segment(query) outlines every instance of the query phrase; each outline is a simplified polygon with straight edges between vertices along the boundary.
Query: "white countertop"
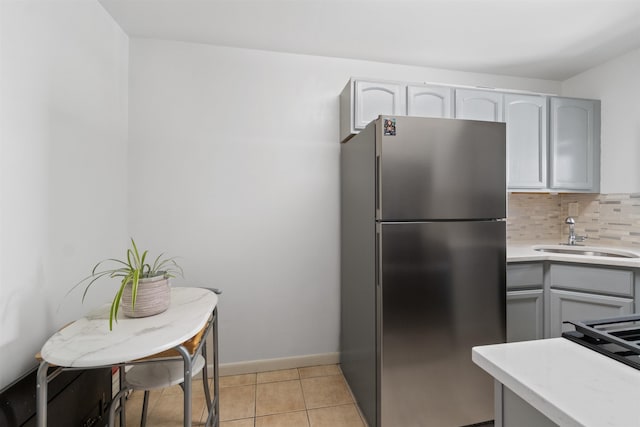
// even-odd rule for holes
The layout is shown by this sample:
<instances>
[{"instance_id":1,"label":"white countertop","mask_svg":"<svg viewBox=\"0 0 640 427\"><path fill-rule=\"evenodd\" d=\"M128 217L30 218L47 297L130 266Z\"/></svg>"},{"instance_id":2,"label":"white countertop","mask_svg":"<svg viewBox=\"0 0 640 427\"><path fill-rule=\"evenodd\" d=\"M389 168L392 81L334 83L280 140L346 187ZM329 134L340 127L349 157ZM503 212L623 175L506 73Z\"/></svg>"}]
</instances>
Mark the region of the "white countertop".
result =
<instances>
[{"instance_id":1,"label":"white countertop","mask_svg":"<svg viewBox=\"0 0 640 427\"><path fill-rule=\"evenodd\" d=\"M624 258L595 256L564 254L559 254L547 252L540 252L533 249L537 246L554 246L568 248L572 246L560 246L558 241L539 241L535 242L507 242L507 262L512 263L516 262L539 261L552 261L591 264L640 268L640 250L633 248L619 247L591 246L587 245L581 246L575 246L585 250L593 250L604 249L617 251L630 252L638 255L638 258Z\"/></svg>"},{"instance_id":2,"label":"white countertop","mask_svg":"<svg viewBox=\"0 0 640 427\"><path fill-rule=\"evenodd\" d=\"M66 367L93 367L113 365L149 356L172 348L191 338L204 327L217 303L218 297L208 289L186 288L172 288L170 305L167 311L157 315L141 318L130 318L119 315L117 323L114 322L113 331L109 331L109 314L110 304L103 306L59 331L49 338L42 348L41 357L50 364Z\"/></svg>"},{"instance_id":3,"label":"white countertop","mask_svg":"<svg viewBox=\"0 0 640 427\"><path fill-rule=\"evenodd\" d=\"M530 341L473 347L472 356L474 362L554 422L562 426L625 427L640 426L640 371L563 338L553 338L544 340Z\"/></svg>"}]
</instances>

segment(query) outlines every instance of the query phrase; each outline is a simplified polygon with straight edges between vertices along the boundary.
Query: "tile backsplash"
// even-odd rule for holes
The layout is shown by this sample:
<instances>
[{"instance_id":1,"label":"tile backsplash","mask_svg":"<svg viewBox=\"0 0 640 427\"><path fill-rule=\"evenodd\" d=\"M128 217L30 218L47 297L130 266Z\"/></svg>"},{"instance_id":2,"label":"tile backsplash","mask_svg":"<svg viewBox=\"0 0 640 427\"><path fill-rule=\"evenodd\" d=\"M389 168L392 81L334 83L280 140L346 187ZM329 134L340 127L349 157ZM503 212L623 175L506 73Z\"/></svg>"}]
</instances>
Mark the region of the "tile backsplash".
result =
<instances>
[{"instance_id":1,"label":"tile backsplash","mask_svg":"<svg viewBox=\"0 0 640 427\"><path fill-rule=\"evenodd\" d=\"M558 240L558 243L567 241L568 227L564 222L567 216L572 216L576 221L576 235L587 235L588 239L583 243L590 245L640 247L640 193L624 194L548 194L526 193L508 193L507 239L511 241Z\"/></svg>"},{"instance_id":2,"label":"tile backsplash","mask_svg":"<svg viewBox=\"0 0 640 427\"><path fill-rule=\"evenodd\" d=\"M511 241L524 240L528 241L535 240L540 240L559 239L561 234L561 202L558 196L548 194L526 193L508 193L508 200L507 223L507 238Z\"/></svg>"}]
</instances>

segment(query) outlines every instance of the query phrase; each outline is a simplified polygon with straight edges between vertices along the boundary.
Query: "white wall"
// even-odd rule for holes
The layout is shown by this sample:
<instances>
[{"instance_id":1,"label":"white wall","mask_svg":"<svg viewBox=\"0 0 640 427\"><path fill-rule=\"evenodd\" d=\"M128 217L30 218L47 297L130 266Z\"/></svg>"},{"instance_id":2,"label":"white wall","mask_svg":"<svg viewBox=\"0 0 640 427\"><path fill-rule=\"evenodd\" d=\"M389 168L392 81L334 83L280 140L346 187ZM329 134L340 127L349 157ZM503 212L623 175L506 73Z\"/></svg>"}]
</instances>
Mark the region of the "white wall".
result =
<instances>
[{"instance_id":1,"label":"white wall","mask_svg":"<svg viewBox=\"0 0 640 427\"><path fill-rule=\"evenodd\" d=\"M601 193L640 193L640 169L638 161L640 157L640 109L638 105L640 98L640 48L562 82L562 95L567 96L601 99Z\"/></svg>"},{"instance_id":2,"label":"white wall","mask_svg":"<svg viewBox=\"0 0 640 427\"><path fill-rule=\"evenodd\" d=\"M126 188L128 57L128 38L95 0L7 1L0 4L0 177L0 389L35 365L34 356L49 335L64 324L78 317L98 302L107 301L114 291L108 287L96 288L84 306L80 302L81 292L75 292L65 298L65 293L86 274L97 260L113 255L126 244Z\"/></svg>"},{"instance_id":3,"label":"white wall","mask_svg":"<svg viewBox=\"0 0 640 427\"><path fill-rule=\"evenodd\" d=\"M558 93L560 83L338 59L274 53L167 41L132 39L130 47L130 179L129 183L130 231L145 246L164 249L184 257L185 283L221 287L221 363L335 352L339 350L339 190L338 95L351 76L489 86Z\"/></svg>"}]
</instances>

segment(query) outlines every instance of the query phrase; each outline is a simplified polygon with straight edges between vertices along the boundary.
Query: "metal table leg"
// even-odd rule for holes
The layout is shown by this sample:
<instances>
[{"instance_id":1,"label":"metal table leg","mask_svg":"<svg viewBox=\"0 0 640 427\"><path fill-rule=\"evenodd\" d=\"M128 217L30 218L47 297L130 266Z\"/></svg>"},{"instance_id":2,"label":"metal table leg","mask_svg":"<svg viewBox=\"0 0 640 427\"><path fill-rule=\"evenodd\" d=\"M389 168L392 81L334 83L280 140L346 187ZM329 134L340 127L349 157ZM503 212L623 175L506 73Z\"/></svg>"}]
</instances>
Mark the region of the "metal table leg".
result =
<instances>
[{"instance_id":1,"label":"metal table leg","mask_svg":"<svg viewBox=\"0 0 640 427\"><path fill-rule=\"evenodd\" d=\"M205 368L203 371L203 378L205 390L205 395L207 402L208 415L205 424L206 427L219 427L219 395L218 374L217 323L217 309L213 310L211 323L212 334L213 366L213 373L212 377L214 386L214 394L212 400L208 382L207 372L208 366L208 357L206 347L206 341L201 351L205 360Z\"/></svg>"},{"instance_id":2,"label":"metal table leg","mask_svg":"<svg viewBox=\"0 0 640 427\"><path fill-rule=\"evenodd\" d=\"M120 427L126 427L126 393L121 393L123 389L126 389L125 385L126 381L126 376L125 365L118 367L119 379L119 389L120 411L120 423L119 421Z\"/></svg>"},{"instance_id":3,"label":"metal table leg","mask_svg":"<svg viewBox=\"0 0 640 427\"><path fill-rule=\"evenodd\" d=\"M202 351L201 349L202 355L205 361L205 365L203 371L203 383L204 389L207 408L208 413L210 413L212 409L211 396L209 387L208 382L208 364L207 343L206 336L203 340Z\"/></svg>"},{"instance_id":4,"label":"metal table leg","mask_svg":"<svg viewBox=\"0 0 640 427\"><path fill-rule=\"evenodd\" d=\"M37 392L36 399L37 421L37 427L47 427L47 401L48 381L47 374L49 365L46 361L42 361L37 372Z\"/></svg>"},{"instance_id":5,"label":"metal table leg","mask_svg":"<svg viewBox=\"0 0 640 427\"><path fill-rule=\"evenodd\" d=\"M184 427L191 427L192 413L191 409L192 409L191 397L192 393L192 362L190 353L184 346L180 345L175 348L179 352L183 359L184 365L184 383L183 381L184 389Z\"/></svg>"},{"instance_id":6,"label":"metal table leg","mask_svg":"<svg viewBox=\"0 0 640 427\"><path fill-rule=\"evenodd\" d=\"M129 390L125 388L121 388L117 395L113 399L109 407L108 420L108 427L114 427L115 423L116 404L119 399L122 403L122 399ZM124 407L120 406L119 410L121 416L120 421L121 427L123 418L122 415L125 411Z\"/></svg>"},{"instance_id":7,"label":"metal table leg","mask_svg":"<svg viewBox=\"0 0 640 427\"><path fill-rule=\"evenodd\" d=\"M219 380L218 357L218 313L217 306L214 310L213 325L213 373L212 377L214 382L214 424L212 424L216 427L218 427L220 420L219 413Z\"/></svg>"}]
</instances>

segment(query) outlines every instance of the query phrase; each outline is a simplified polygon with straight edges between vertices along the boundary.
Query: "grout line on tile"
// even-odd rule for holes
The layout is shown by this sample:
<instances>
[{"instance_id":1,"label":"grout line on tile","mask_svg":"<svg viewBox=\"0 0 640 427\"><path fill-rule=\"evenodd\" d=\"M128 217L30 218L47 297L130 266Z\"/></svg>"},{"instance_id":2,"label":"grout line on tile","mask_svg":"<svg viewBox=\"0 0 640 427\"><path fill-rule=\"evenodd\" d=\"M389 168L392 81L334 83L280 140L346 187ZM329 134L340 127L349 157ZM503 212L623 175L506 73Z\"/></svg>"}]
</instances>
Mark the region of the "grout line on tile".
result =
<instances>
[{"instance_id":1,"label":"grout line on tile","mask_svg":"<svg viewBox=\"0 0 640 427\"><path fill-rule=\"evenodd\" d=\"M302 393L305 409L308 412L307 402L307 398L305 395L304 388L302 385L302 379L297 380L299 381L300 386ZM308 413L306 414L308 415Z\"/></svg>"},{"instance_id":2,"label":"grout line on tile","mask_svg":"<svg viewBox=\"0 0 640 427\"><path fill-rule=\"evenodd\" d=\"M253 419L254 427L255 427L257 414L257 402L258 404L257 397L258 386L257 381L257 373L256 376L256 382L254 392L254 402L253 415Z\"/></svg>"}]
</instances>

